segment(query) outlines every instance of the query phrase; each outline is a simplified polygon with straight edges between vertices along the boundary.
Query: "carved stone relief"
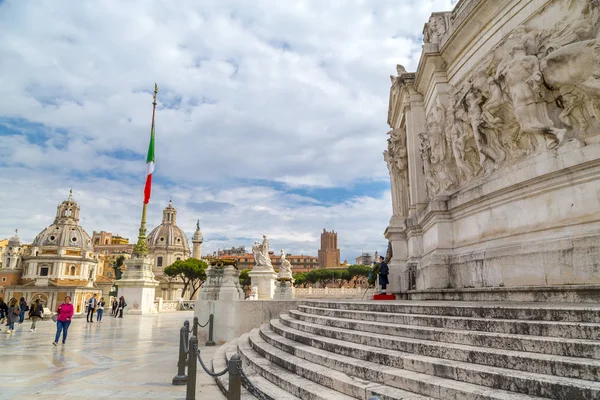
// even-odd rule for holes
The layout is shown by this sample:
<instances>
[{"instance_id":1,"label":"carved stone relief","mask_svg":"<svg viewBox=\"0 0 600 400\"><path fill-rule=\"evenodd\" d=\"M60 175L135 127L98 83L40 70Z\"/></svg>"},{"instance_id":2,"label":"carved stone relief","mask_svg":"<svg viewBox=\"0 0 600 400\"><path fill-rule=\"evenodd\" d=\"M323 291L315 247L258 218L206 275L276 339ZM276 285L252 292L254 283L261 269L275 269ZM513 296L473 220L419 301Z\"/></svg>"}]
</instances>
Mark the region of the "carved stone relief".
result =
<instances>
[{"instance_id":1,"label":"carved stone relief","mask_svg":"<svg viewBox=\"0 0 600 400\"><path fill-rule=\"evenodd\" d=\"M440 43L443 37L445 36L449 29L450 24L449 17L451 13L433 13L430 18L427 24L425 24L423 32L424 39L424 43Z\"/></svg>"},{"instance_id":2,"label":"carved stone relief","mask_svg":"<svg viewBox=\"0 0 600 400\"><path fill-rule=\"evenodd\" d=\"M406 142L406 134L405 130L400 128L389 131L388 147L384 154L384 158L387 164L392 183L392 189L394 193L393 205L394 211L394 215L404 216L408 215L409 202L408 195L408 164Z\"/></svg>"},{"instance_id":3,"label":"carved stone relief","mask_svg":"<svg viewBox=\"0 0 600 400\"><path fill-rule=\"evenodd\" d=\"M430 111L426 119L426 131L420 134L421 140L421 146L420 150L424 165L424 171L426 178L426 185L429 196L432 197L441 192L445 192L455 189L458 183L455 160L453 160L452 151L449 146L450 136L446 137L445 126L446 128L446 111L440 104L435 104Z\"/></svg>"},{"instance_id":4,"label":"carved stone relief","mask_svg":"<svg viewBox=\"0 0 600 400\"><path fill-rule=\"evenodd\" d=\"M491 173L503 165L535 152L552 150L569 140L578 140L585 144L591 137L600 138L600 0L563 0L568 10L564 17L550 29L534 29L523 25L514 29L487 58L480 62L481 67L465 78L460 85L452 88L447 111L436 100L426 118L425 132L420 134L420 150L429 198L438 194L456 189L483 175ZM433 14L425 28L424 35L426 43L437 42L448 31L450 22L445 14Z\"/></svg>"}]
</instances>

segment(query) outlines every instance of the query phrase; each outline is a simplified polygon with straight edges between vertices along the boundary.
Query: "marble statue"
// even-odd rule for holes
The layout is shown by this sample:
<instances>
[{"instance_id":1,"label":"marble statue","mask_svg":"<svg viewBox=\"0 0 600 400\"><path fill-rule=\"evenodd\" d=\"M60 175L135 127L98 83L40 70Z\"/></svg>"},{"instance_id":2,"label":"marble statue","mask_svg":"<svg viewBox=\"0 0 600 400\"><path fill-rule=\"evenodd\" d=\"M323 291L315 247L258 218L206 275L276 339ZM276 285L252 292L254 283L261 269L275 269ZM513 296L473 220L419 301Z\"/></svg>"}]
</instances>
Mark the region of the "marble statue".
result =
<instances>
[{"instance_id":1,"label":"marble statue","mask_svg":"<svg viewBox=\"0 0 600 400\"><path fill-rule=\"evenodd\" d=\"M291 264L286 258L285 252L282 248L280 251L280 260L281 264L280 269L278 276L278 280L285 279L292 279L292 275Z\"/></svg>"},{"instance_id":2,"label":"marble statue","mask_svg":"<svg viewBox=\"0 0 600 400\"><path fill-rule=\"evenodd\" d=\"M390 136L388 140L388 147L384 154L384 160L386 161L392 182L394 196L393 197L393 203L394 215L400 215L404 216L408 215L408 168L408 164L406 142L406 132L402 129L394 129L388 132Z\"/></svg>"},{"instance_id":3,"label":"marble statue","mask_svg":"<svg viewBox=\"0 0 600 400\"><path fill-rule=\"evenodd\" d=\"M253 244L252 250L254 255L255 267L267 267L271 269L273 268L272 263L269 256L269 241L266 235L263 235L263 242L261 243L257 241Z\"/></svg>"},{"instance_id":4,"label":"marble statue","mask_svg":"<svg viewBox=\"0 0 600 400\"><path fill-rule=\"evenodd\" d=\"M541 135L545 140L548 149L556 148L567 130L555 127L553 122L548 115L547 106L543 98L543 78L538 57L527 54L523 43L515 43L510 50L510 56L499 65L496 74L496 79L505 81L512 101L515 115L523 132L536 135Z\"/></svg>"}]
</instances>

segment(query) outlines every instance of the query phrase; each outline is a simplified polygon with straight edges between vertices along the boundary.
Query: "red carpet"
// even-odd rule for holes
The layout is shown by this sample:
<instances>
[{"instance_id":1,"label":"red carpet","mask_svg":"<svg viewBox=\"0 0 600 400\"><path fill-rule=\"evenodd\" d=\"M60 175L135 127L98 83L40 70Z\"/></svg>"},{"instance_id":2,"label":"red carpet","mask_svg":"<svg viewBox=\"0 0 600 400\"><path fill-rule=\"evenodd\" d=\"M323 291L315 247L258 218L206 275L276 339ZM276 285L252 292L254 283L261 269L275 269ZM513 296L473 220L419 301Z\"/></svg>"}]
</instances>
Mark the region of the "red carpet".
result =
<instances>
[{"instance_id":1,"label":"red carpet","mask_svg":"<svg viewBox=\"0 0 600 400\"><path fill-rule=\"evenodd\" d=\"M395 300L395 296L392 294L376 294L373 296L373 300Z\"/></svg>"}]
</instances>

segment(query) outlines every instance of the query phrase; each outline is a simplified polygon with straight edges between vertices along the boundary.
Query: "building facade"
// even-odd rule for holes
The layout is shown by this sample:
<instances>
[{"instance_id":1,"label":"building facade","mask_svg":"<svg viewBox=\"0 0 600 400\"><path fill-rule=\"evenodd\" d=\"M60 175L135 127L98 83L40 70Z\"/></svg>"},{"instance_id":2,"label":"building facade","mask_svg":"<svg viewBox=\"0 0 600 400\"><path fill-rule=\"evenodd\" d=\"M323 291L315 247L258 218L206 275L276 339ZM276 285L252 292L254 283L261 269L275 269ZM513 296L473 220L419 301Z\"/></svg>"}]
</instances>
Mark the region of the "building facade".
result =
<instances>
[{"instance_id":1,"label":"building facade","mask_svg":"<svg viewBox=\"0 0 600 400\"><path fill-rule=\"evenodd\" d=\"M85 301L95 294L101 296L102 292L95 283L98 275L98 254L94 252L91 239L85 230L79 225L80 207L73 199L72 194L58 206L54 222L37 235L30 247L24 250L18 236L9 239L7 250L3 255L3 264L0 270L0 281L5 299L24 297L28 303L39 297L47 308L54 309L63 301L66 296L70 296L77 314L85 311Z\"/></svg>"},{"instance_id":2,"label":"building facade","mask_svg":"<svg viewBox=\"0 0 600 400\"><path fill-rule=\"evenodd\" d=\"M338 239L336 231L327 232L324 228L321 234L321 247L318 252L318 256L319 268L336 268L340 266L340 251L338 247Z\"/></svg>"},{"instance_id":3,"label":"building facade","mask_svg":"<svg viewBox=\"0 0 600 400\"><path fill-rule=\"evenodd\" d=\"M315 269L319 268L318 258L308 255L300 255L286 254L286 259L290 262L293 273L306 272ZM237 266L240 271L246 269L251 270L254 266L254 257L252 253L244 253L246 254L226 255L222 255L216 258L223 258L234 259L238 262ZM275 269L278 269L281 264L280 260L281 256L273 251L269 251L269 256Z\"/></svg>"},{"instance_id":4,"label":"building facade","mask_svg":"<svg viewBox=\"0 0 600 400\"><path fill-rule=\"evenodd\" d=\"M600 195L600 139L598 74L600 61L593 49L600 48L600 3L590 0L489 1L460 0L452 11L432 14L424 29L424 41L418 67L414 73L399 65L391 83L387 121L390 127L384 159L389 169L392 189L392 215L384 236L393 243L388 290L413 299L516 300L596 301L600 292Z\"/></svg>"},{"instance_id":5,"label":"building facade","mask_svg":"<svg viewBox=\"0 0 600 400\"><path fill-rule=\"evenodd\" d=\"M153 229L147 236L147 244L149 251L149 256L154 260L153 271L155 278L159 283L159 287L156 290L156 297L161 297L166 300L176 300L185 296L182 292L183 288L183 284L180 279L168 277L164 273L164 268L179 260L185 260L190 257L191 253L188 238L184 231L177 224L177 212L170 201L168 205L163 211L162 223Z\"/></svg>"}]
</instances>

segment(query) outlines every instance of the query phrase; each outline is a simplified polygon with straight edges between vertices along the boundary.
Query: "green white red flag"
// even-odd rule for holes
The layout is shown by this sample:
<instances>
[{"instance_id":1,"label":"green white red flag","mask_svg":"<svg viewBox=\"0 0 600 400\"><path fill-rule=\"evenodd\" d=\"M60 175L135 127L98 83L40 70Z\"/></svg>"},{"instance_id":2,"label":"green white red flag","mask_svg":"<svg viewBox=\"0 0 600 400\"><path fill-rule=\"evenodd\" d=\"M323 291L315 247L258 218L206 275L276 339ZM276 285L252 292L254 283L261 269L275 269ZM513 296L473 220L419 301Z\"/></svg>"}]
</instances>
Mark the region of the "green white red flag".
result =
<instances>
[{"instance_id":1,"label":"green white red flag","mask_svg":"<svg viewBox=\"0 0 600 400\"><path fill-rule=\"evenodd\" d=\"M152 125L150 142L147 157L147 174L146 181L144 189L144 204L148 204L150 199L151 193L152 179L152 175L154 171L155 156L154 151L154 142L155 134L154 125L154 121L152 121Z\"/></svg>"}]
</instances>

